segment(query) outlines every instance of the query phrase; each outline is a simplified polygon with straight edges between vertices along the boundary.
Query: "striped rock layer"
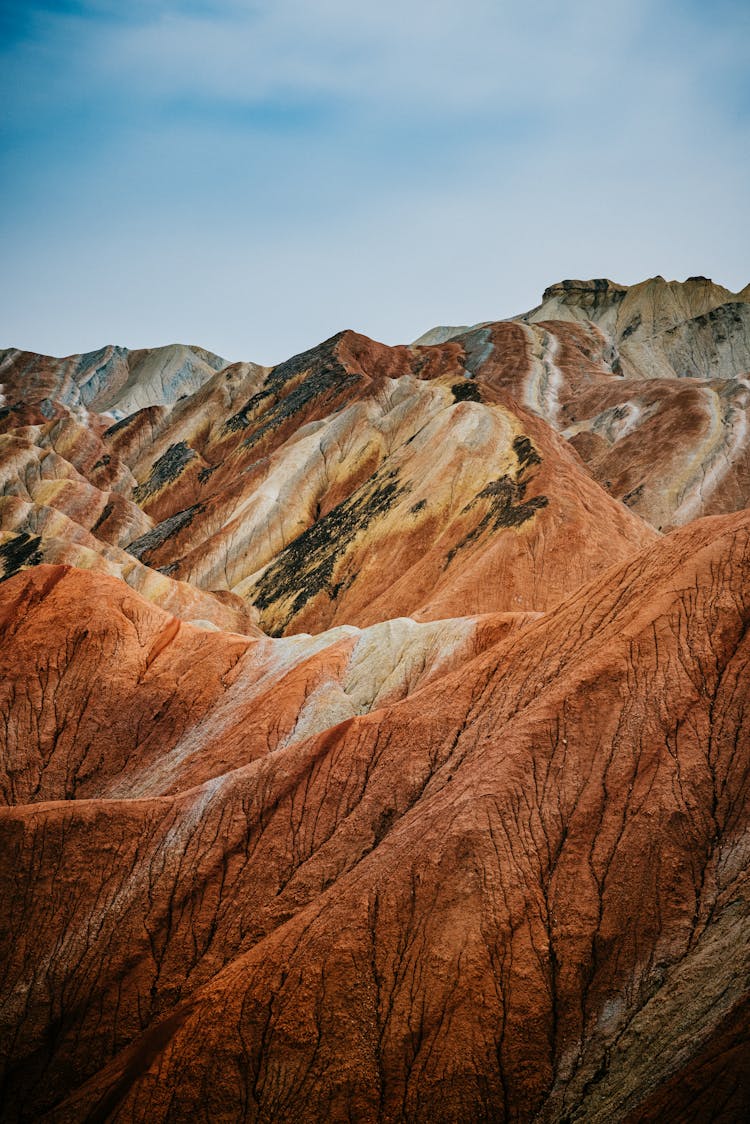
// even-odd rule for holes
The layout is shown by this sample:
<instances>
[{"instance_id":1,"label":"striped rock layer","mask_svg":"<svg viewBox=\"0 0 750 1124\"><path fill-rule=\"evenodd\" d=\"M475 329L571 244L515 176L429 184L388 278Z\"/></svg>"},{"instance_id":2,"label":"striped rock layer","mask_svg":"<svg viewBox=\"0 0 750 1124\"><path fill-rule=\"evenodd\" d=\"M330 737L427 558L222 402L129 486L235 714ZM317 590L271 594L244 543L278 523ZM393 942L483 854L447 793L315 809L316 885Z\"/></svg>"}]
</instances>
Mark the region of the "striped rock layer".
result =
<instances>
[{"instance_id":1,"label":"striped rock layer","mask_svg":"<svg viewBox=\"0 0 750 1124\"><path fill-rule=\"evenodd\" d=\"M414 344L390 348L348 331L274 368L227 362L195 346L133 352L117 347L60 360L12 351L0 352L0 960L0 1102L8 1121L573 1121L740 1120L750 1109L750 590L749 299L696 277L681 285L659 278L628 288L603 280L552 285L538 308L511 321L432 330Z\"/></svg>"}]
</instances>

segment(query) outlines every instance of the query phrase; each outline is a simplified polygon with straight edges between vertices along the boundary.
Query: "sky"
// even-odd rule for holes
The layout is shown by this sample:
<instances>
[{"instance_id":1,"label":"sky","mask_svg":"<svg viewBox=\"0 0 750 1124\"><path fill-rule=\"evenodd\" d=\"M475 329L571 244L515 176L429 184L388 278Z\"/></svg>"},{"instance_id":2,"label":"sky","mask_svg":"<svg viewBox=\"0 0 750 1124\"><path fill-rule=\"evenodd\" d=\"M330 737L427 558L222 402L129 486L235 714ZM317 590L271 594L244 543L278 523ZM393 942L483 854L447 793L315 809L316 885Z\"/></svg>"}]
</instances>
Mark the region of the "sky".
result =
<instances>
[{"instance_id":1,"label":"sky","mask_svg":"<svg viewBox=\"0 0 750 1124\"><path fill-rule=\"evenodd\" d=\"M112 343L138 348L176 342L200 344L229 359L275 363L348 327L389 343L408 342L435 324L457 325L512 316L538 304L545 286L567 277L609 277L627 285L657 274L676 279L702 273L736 291L750 281L750 4L747 0L372 0L71 0L61 3L0 0L0 344L63 356Z\"/></svg>"}]
</instances>

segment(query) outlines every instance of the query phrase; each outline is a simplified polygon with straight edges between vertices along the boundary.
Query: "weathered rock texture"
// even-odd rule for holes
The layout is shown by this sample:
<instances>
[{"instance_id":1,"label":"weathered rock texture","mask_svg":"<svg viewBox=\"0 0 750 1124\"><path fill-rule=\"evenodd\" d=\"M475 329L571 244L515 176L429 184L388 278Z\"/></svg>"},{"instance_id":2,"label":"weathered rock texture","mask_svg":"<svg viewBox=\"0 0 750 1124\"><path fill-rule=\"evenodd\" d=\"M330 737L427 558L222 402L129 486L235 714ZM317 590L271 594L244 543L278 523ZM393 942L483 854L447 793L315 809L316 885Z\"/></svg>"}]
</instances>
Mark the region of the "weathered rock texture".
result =
<instances>
[{"instance_id":1,"label":"weathered rock texture","mask_svg":"<svg viewBox=\"0 0 750 1124\"><path fill-rule=\"evenodd\" d=\"M750 308L746 292L735 295L700 277L680 285L657 278L629 289L606 281L564 282L547 290L542 306L517 319L466 329L438 329L411 347L386 347L348 331L272 369L225 362L195 347L139 352L114 347L64 361L8 351L0 364L4 401L0 446L1 530L39 537L44 560L98 566L163 604L150 570L210 593L236 594L232 609L274 634L319 630L341 623L364 625L405 613L423 620L478 612L546 611L594 575L649 540L651 526L663 532L703 515L739 510L750 502L750 440L746 414L750 397ZM190 606L180 614L247 631L241 618ZM172 590L168 606L174 610L186 596ZM60 541L77 544L68 557Z\"/></svg>"},{"instance_id":2,"label":"weathered rock texture","mask_svg":"<svg viewBox=\"0 0 750 1124\"><path fill-rule=\"evenodd\" d=\"M389 348L348 332L273 369L224 362L196 348L132 354L116 348L64 361L5 352L5 431L0 437L0 732L0 1101L8 1121L571 1121L742 1120L750 1108L750 523L747 448L747 301L698 278L680 286L657 280L629 289L606 282L562 282L527 316L470 329L437 329L416 346Z\"/></svg>"}]
</instances>

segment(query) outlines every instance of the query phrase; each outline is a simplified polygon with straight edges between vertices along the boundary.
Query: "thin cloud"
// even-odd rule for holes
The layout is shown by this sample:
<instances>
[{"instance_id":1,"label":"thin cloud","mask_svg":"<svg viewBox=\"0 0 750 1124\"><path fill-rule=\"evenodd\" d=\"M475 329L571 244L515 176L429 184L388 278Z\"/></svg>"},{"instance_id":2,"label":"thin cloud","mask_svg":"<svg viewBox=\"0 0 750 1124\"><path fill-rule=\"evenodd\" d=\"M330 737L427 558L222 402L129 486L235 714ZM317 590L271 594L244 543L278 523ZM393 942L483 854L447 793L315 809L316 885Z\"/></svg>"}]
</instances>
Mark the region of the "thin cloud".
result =
<instances>
[{"instance_id":1,"label":"thin cloud","mask_svg":"<svg viewBox=\"0 0 750 1124\"><path fill-rule=\"evenodd\" d=\"M725 2L717 15L690 3L499 3L488 0L391 0L365 7L337 0L282 0L272 3L102 3L19 5L1 59L7 121L4 166L4 244L15 265L4 277L2 340L60 353L108 339L135 345L189 337L233 357L280 358L347 324L390 341L412 337L434 322L476 320L515 313L560 275L608 274L629 282L651 273L709 272L740 288L747 259L746 188L750 166L746 88L748 37L741 34L742 8Z\"/></svg>"},{"instance_id":2,"label":"thin cloud","mask_svg":"<svg viewBox=\"0 0 750 1124\"><path fill-rule=\"evenodd\" d=\"M365 7L335 0L278 0L274 2L197 5L169 3L128 6L128 19L115 19L112 4L77 4L53 11L38 10L20 64L51 63L56 47L65 46L61 64L71 81L71 91L119 86L136 100L189 93L194 97L252 100L280 97L340 97L360 107L398 107L404 114L476 113L505 101L543 107L554 116L591 95L600 82L602 90L634 69L642 72L635 48L640 38L655 33L652 3L616 0L606 6L585 0L563 6L551 3L507 4L478 0L400 0Z\"/></svg>"}]
</instances>

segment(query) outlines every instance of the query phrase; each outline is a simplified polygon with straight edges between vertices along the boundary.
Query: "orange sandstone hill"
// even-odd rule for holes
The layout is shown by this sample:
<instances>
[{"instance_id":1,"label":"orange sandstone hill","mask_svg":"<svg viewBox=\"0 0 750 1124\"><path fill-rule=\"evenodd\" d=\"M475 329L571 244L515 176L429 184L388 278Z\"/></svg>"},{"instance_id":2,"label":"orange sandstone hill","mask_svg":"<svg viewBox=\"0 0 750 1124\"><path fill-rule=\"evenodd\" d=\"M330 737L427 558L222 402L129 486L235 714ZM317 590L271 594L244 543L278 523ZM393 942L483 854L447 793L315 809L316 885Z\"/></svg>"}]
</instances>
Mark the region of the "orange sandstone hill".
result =
<instances>
[{"instance_id":1,"label":"orange sandstone hill","mask_svg":"<svg viewBox=\"0 0 750 1124\"><path fill-rule=\"evenodd\" d=\"M273 368L228 362L196 346L129 352L119 346L65 359L0 351L0 717L0 1105L7 1121L705 1121L740 1121L750 1112L750 457L750 298L696 277L682 284L656 279L629 288L606 281L565 281L546 290L541 306L510 321L432 330L411 346L387 347L348 331Z\"/></svg>"}]
</instances>

